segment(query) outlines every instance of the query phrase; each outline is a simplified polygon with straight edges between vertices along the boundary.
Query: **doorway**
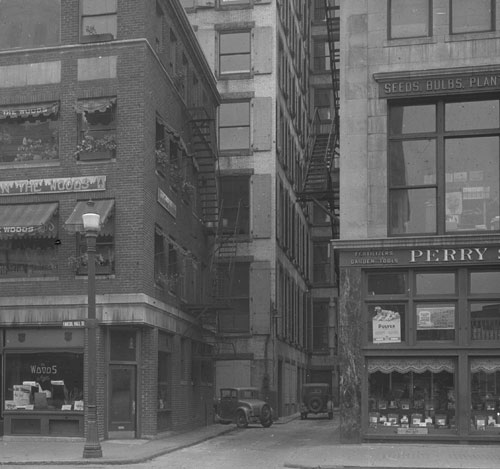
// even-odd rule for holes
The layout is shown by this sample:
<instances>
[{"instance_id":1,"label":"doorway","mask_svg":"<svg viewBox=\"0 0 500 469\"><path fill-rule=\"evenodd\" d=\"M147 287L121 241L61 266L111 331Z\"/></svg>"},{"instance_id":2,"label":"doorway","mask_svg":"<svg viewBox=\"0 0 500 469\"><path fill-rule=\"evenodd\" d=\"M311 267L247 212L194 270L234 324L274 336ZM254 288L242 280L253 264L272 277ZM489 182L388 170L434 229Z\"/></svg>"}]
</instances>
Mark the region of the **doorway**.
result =
<instances>
[{"instance_id":1,"label":"doorway","mask_svg":"<svg viewBox=\"0 0 500 469\"><path fill-rule=\"evenodd\" d=\"M135 438L136 430L136 369L135 365L115 365L111 364L109 367L109 403L108 426L109 438Z\"/></svg>"}]
</instances>

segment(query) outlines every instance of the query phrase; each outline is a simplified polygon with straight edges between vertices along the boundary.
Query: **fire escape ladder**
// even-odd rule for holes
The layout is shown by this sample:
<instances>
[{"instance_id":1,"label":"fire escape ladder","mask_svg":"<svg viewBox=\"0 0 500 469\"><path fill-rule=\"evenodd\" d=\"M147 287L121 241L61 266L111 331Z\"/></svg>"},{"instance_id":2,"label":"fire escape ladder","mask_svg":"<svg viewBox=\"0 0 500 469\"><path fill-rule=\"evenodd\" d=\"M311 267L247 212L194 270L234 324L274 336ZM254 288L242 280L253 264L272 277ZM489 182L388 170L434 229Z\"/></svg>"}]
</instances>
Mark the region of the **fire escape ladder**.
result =
<instances>
[{"instance_id":1,"label":"fire escape ladder","mask_svg":"<svg viewBox=\"0 0 500 469\"><path fill-rule=\"evenodd\" d=\"M215 127L215 119L209 116L205 108L199 107L189 109L192 135L192 147L199 175L198 180L198 189L201 207L201 217L206 226L214 228L217 227L219 220L219 198L218 179L219 165Z\"/></svg>"},{"instance_id":2,"label":"fire escape ladder","mask_svg":"<svg viewBox=\"0 0 500 469\"><path fill-rule=\"evenodd\" d=\"M340 18L336 14L339 10L338 0L325 0L325 11L327 32L328 36L329 54L330 69L333 94L333 120L335 129L334 133L338 141L339 129L339 106L340 102L339 95L339 73L338 66L340 53L337 45L340 38Z\"/></svg>"}]
</instances>

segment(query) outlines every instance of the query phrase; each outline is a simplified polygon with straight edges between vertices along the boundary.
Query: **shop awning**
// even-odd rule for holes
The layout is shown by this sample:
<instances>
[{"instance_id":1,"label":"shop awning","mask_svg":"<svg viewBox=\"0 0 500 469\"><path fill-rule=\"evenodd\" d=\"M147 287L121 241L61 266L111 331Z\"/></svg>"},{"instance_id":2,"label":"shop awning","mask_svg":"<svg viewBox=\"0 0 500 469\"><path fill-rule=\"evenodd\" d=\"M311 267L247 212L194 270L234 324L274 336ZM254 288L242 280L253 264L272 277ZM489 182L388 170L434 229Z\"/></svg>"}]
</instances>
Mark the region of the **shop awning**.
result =
<instances>
[{"instance_id":1,"label":"shop awning","mask_svg":"<svg viewBox=\"0 0 500 469\"><path fill-rule=\"evenodd\" d=\"M54 103L32 104L12 105L0 107L0 119L12 118L16 118L20 117L24 118L31 117L48 116L57 114L59 110L59 102L52 102Z\"/></svg>"},{"instance_id":2,"label":"shop awning","mask_svg":"<svg viewBox=\"0 0 500 469\"><path fill-rule=\"evenodd\" d=\"M82 113L86 112L90 113L99 112L104 112L108 109L112 107L116 102L116 98L115 97L111 98L103 98L93 99L78 101L75 106L76 113Z\"/></svg>"},{"instance_id":3,"label":"shop awning","mask_svg":"<svg viewBox=\"0 0 500 469\"><path fill-rule=\"evenodd\" d=\"M417 358L395 359L388 358L380 359L369 359L367 365L369 373L380 372L388 374L392 372L405 373L409 372L422 373L429 371L433 373L438 373L444 371L452 373L455 371L455 363L453 359L442 357L444 358L432 358Z\"/></svg>"},{"instance_id":4,"label":"shop awning","mask_svg":"<svg viewBox=\"0 0 500 469\"><path fill-rule=\"evenodd\" d=\"M72 213L66 221L65 224L65 229L71 232L83 232L82 214L89 212L98 213L100 216L100 222L101 228L99 234L102 235L113 235L113 227L112 223L109 223L114 207L114 199L108 199L104 200L92 200L93 206L89 206L89 201L78 201Z\"/></svg>"},{"instance_id":5,"label":"shop awning","mask_svg":"<svg viewBox=\"0 0 500 469\"><path fill-rule=\"evenodd\" d=\"M14 237L20 237L29 236L51 238L57 236L57 223L51 223L52 218L56 213L58 209L58 203L47 203L45 204L38 204L24 205L20 204L12 205L0 205L0 238L3 239Z\"/></svg>"}]
</instances>

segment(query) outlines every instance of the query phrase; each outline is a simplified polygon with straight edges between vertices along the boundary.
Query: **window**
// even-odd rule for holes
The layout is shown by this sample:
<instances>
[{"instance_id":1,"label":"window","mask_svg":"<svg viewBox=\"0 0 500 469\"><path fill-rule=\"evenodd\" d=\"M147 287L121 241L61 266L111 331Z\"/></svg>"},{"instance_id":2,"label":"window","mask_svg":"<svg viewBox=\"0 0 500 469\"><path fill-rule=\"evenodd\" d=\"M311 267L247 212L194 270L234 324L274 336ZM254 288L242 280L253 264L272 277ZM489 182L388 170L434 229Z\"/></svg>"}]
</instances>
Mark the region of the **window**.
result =
<instances>
[{"instance_id":1,"label":"window","mask_svg":"<svg viewBox=\"0 0 500 469\"><path fill-rule=\"evenodd\" d=\"M232 5L246 5L250 4L250 1L252 0L219 0L221 6Z\"/></svg>"},{"instance_id":2,"label":"window","mask_svg":"<svg viewBox=\"0 0 500 469\"><path fill-rule=\"evenodd\" d=\"M250 147L250 101L244 101L242 102L231 102L221 103L219 110L219 147L221 151L248 150Z\"/></svg>"},{"instance_id":3,"label":"window","mask_svg":"<svg viewBox=\"0 0 500 469\"><path fill-rule=\"evenodd\" d=\"M241 235L248 235L250 232L250 206L249 204L250 196L249 192L250 188L249 176L230 176L221 178L221 195L223 203L222 212L221 216L224 230L231 233L235 233Z\"/></svg>"},{"instance_id":4,"label":"window","mask_svg":"<svg viewBox=\"0 0 500 469\"><path fill-rule=\"evenodd\" d=\"M78 113L79 139L79 143L77 147L77 159L84 161L110 159L115 157L116 151L116 98L100 98L98 99L78 101L76 108Z\"/></svg>"},{"instance_id":5,"label":"window","mask_svg":"<svg viewBox=\"0 0 500 469\"><path fill-rule=\"evenodd\" d=\"M330 53L328 41L327 39L320 39L316 38L314 41L314 71L319 72L330 71Z\"/></svg>"},{"instance_id":6,"label":"window","mask_svg":"<svg viewBox=\"0 0 500 469\"><path fill-rule=\"evenodd\" d=\"M220 332L248 332L250 327L249 320L250 311L249 298L250 264L237 262L233 264L233 271L231 271L231 263L219 265L220 271L225 280L225 286L224 291L227 292L225 299L229 301L230 306L228 310L225 309L219 312L219 328Z\"/></svg>"},{"instance_id":7,"label":"window","mask_svg":"<svg viewBox=\"0 0 500 469\"><path fill-rule=\"evenodd\" d=\"M329 352L329 321L328 302L322 301L313 301L313 351L318 352Z\"/></svg>"},{"instance_id":8,"label":"window","mask_svg":"<svg viewBox=\"0 0 500 469\"><path fill-rule=\"evenodd\" d=\"M500 221L499 200L500 105L498 100L440 102L435 104L399 105L391 106L389 113L389 148L388 152L389 194L389 231L391 235L426 233L444 234L452 232L498 230Z\"/></svg>"},{"instance_id":9,"label":"window","mask_svg":"<svg viewBox=\"0 0 500 469\"><path fill-rule=\"evenodd\" d=\"M168 253L166 249L164 234L159 227L155 227L154 244L154 270L155 282L158 284L162 284L167 275L167 271Z\"/></svg>"},{"instance_id":10,"label":"window","mask_svg":"<svg viewBox=\"0 0 500 469\"><path fill-rule=\"evenodd\" d=\"M432 34L431 27L431 15L430 0L389 0L389 38L406 38L428 36Z\"/></svg>"},{"instance_id":11,"label":"window","mask_svg":"<svg viewBox=\"0 0 500 469\"><path fill-rule=\"evenodd\" d=\"M370 432L381 434L394 434L397 427L407 428L412 427L424 427L433 433L456 433L456 417L455 413L456 397L455 361L447 358L427 358L423 360L416 358L390 358L386 357L382 359L369 359L367 364L368 372L368 403Z\"/></svg>"},{"instance_id":12,"label":"window","mask_svg":"<svg viewBox=\"0 0 500 469\"><path fill-rule=\"evenodd\" d=\"M82 16L81 17L81 33L82 39L90 41L95 40L101 41L105 39L111 40L117 38L117 0L82 0L81 5Z\"/></svg>"},{"instance_id":13,"label":"window","mask_svg":"<svg viewBox=\"0 0 500 469\"><path fill-rule=\"evenodd\" d=\"M450 29L452 34L459 33L477 32L490 31L495 29L495 6L496 2L493 0L451 0L450 4L451 12L451 22Z\"/></svg>"},{"instance_id":14,"label":"window","mask_svg":"<svg viewBox=\"0 0 500 469\"><path fill-rule=\"evenodd\" d=\"M314 0L314 21L316 22L320 22L325 21L326 17L325 4L325 0Z\"/></svg>"},{"instance_id":15,"label":"window","mask_svg":"<svg viewBox=\"0 0 500 469\"><path fill-rule=\"evenodd\" d=\"M55 160L59 158L58 146L59 140L59 103L43 103L41 104L31 104L0 107L0 163L37 162Z\"/></svg>"},{"instance_id":16,"label":"window","mask_svg":"<svg viewBox=\"0 0 500 469\"><path fill-rule=\"evenodd\" d=\"M330 101L331 97L331 88L314 88L314 106L319 113L319 117L321 121L331 121L332 117L332 113Z\"/></svg>"},{"instance_id":17,"label":"window","mask_svg":"<svg viewBox=\"0 0 500 469\"><path fill-rule=\"evenodd\" d=\"M489 432L494 433L498 429L497 425L500 421L500 408L498 400L498 396L500 393L500 357L475 357L470 359L470 388L471 392L470 396L471 412L471 433L482 432Z\"/></svg>"},{"instance_id":18,"label":"window","mask_svg":"<svg viewBox=\"0 0 500 469\"><path fill-rule=\"evenodd\" d=\"M313 282L316 284L326 284L331 283L331 269L329 253L329 241L315 241L313 244Z\"/></svg>"},{"instance_id":19,"label":"window","mask_svg":"<svg viewBox=\"0 0 500 469\"><path fill-rule=\"evenodd\" d=\"M500 272L496 271L470 271L469 281L470 301L469 305L470 315L470 339L473 341L496 341L500 340L500 303L498 287L500 280Z\"/></svg>"},{"instance_id":20,"label":"window","mask_svg":"<svg viewBox=\"0 0 500 469\"><path fill-rule=\"evenodd\" d=\"M115 268L114 253L114 238L113 234L114 230L112 218L104 225L97 237L96 243L95 266L95 271L96 275L104 275L114 273ZM78 255L76 259L77 265L77 274L86 276L88 263L87 247L85 235L78 233L77 236L77 249Z\"/></svg>"},{"instance_id":21,"label":"window","mask_svg":"<svg viewBox=\"0 0 500 469\"><path fill-rule=\"evenodd\" d=\"M60 25L61 21L60 4L61 0L3 0L0 4L0 49L39 47L58 44L60 43Z\"/></svg>"},{"instance_id":22,"label":"window","mask_svg":"<svg viewBox=\"0 0 500 469\"><path fill-rule=\"evenodd\" d=\"M251 67L251 48L250 44L251 40L251 35L250 31L241 31L239 32L221 32L219 38L219 74L221 75L239 73L250 73Z\"/></svg>"}]
</instances>

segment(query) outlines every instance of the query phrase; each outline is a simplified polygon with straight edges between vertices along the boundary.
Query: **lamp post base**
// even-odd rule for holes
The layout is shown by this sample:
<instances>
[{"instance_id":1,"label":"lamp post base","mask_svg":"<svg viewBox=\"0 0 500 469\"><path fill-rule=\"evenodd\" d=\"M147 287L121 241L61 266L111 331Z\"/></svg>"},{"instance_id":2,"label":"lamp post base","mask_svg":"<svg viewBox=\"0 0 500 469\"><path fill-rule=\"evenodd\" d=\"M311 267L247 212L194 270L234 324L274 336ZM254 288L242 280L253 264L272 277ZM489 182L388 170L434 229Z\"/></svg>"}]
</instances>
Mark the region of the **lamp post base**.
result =
<instances>
[{"instance_id":1,"label":"lamp post base","mask_svg":"<svg viewBox=\"0 0 500 469\"><path fill-rule=\"evenodd\" d=\"M98 458L102 457L102 451L98 436L97 415L97 410L96 406L89 405L87 409L88 415L87 436L83 452L83 458Z\"/></svg>"}]
</instances>

